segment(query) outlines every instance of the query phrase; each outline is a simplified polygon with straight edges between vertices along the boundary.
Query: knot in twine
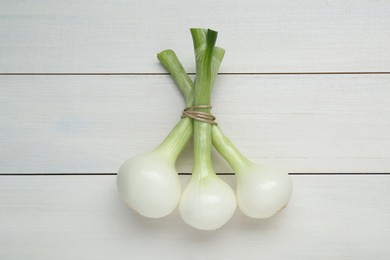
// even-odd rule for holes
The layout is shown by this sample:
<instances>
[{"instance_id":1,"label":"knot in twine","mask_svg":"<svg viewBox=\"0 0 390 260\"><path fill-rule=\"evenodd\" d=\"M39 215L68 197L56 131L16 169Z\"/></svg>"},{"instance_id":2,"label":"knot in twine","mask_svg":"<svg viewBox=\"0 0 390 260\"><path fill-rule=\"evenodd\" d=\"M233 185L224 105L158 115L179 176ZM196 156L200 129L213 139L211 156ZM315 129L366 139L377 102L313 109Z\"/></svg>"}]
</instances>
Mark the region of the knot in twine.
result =
<instances>
[{"instance_id":1,"label":"knot in twine","mask_svg":"<svg viewBox=\"0 0 390 260\"><path fill-rule=\"evenodd\" d=\"M197 105L199 106L194 106L186 107L183 112L181 118L185 118L188 117L193 119L199 121L214 125L218 125L217 124L215 121L216 117L210 113L198 111L195 109L210 109L213 107L209 105Z\"/></svg>"}]
</instances>

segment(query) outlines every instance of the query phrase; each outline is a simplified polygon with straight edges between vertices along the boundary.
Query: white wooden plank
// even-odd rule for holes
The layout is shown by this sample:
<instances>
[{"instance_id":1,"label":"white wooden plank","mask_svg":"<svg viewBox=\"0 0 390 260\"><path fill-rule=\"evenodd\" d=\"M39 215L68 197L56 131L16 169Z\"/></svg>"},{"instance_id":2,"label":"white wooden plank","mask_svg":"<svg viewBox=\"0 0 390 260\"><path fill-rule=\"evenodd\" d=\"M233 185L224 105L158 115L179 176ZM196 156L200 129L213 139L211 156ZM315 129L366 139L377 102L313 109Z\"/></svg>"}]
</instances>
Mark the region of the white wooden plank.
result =
<instances>
[{"instance_id":1,"label":"white wooden plank","mask_svg":"<svg viewBox=\"0 0 390 260\"><path fill-rule=\"evenodd\" d=\"M178 120L184 104L178 91L168 76L122 76L118 77L98 76L2 76L0 80L0 173L58 173L63 172L82 173L116 172L123 161L132 156L149 151L158 145ZM214 95L214 112L221 126L243 152L251 159L260 163L278 164L293 172L390 172L390 87L390 75L338 75L302 76L222 76L217 80ZM188 147L178 162L178 171L190 173L192 166L192 148ZM232 172L226 163L219 157L214 157L216 172Z\"/></svg>"},{"instance_id":2,"label":"white wooden plank","mask_svg":"<svg viewBox=\"0 0 390 260\"><path fill-rule=\"evenodd\" d=\"M156 60L156 53L167 48L175 49L190 72L194 70L191 38L189 32L190 27L209 27L220 31L219 45L227 49L227 54L221 70L225 72L297 72L336 71L390 71L390 30L390 2L386 0L372 1L368 0L340 1L305 0L299 1L201 1L184 3L178 0L172 1L127 1L123 0L109 1L67 1L29 0L25 1L0 1L0 73L63 72L164 72Z\"/></svg>"},{"instance_id":3,"label":"white wooden plank","mask_svg":"<svg viewBox=\"0 0 390 260\"><path fill-rule=\"evenodd\" d=\"M197 259L316 259L390 259L390 250L388 244L390 237L390 176L317 176L311 176L293 176L295 191L288 207L275 217L267 220L254 220L246 217L238 210L229 223L219 230L212 232L205 232L194 230L184 224L176 212L166 218L154 220L143 218L130 211L118 199L115 184L115 176L0 176L0 259L87 259ZM234 187L234 176L225 176L224 179ZM182 176L183 183L187 182L189 177Z\"/></svg>"}]
</instances>

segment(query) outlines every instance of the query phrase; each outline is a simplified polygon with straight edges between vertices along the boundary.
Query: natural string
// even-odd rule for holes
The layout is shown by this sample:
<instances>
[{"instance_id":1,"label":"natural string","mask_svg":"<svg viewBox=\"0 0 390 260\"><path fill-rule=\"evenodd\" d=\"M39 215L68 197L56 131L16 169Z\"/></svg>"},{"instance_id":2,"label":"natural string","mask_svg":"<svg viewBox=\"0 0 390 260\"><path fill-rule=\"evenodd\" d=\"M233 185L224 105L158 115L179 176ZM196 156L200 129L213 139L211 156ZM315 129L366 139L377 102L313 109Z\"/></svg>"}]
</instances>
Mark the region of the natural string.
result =
<instances>
[{"instance_id":1,"label":"natural string","mask_svg":"<svg viewBox=\"0 0 390 260\"><path fill-rule=\"evenodd\" d=\"M183 112L181 118L185 118L188 117L193 119L199 121L215 125L217 125L217 123L215 121L216 117L210 113L198 111L195 109L211 109L212 107L213 106L205 105L197 105L199 106L194 106L186 107Z\"/></svg>"}]
</instances>

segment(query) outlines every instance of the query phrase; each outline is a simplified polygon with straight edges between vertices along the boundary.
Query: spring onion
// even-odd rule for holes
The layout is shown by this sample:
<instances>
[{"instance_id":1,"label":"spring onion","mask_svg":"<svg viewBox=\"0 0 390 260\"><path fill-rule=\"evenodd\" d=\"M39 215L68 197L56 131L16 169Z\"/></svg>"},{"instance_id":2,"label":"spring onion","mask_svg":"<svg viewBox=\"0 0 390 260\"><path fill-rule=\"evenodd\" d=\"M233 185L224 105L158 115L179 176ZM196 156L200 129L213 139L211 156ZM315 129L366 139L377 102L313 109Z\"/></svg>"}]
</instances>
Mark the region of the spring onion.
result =
<instances>
[{"instance_id":1,"label":"spring onion","mask_svg":"<svg viewBox=\"0 0 390 260\"><path fill-rule=\"evenodd\" d=\"M120 168L117 174L117 186L121 199L131 208L146 217L155 218L163 217L171 213L176 207L179 201L181 194L181 187L179 178L175 166L176 159L190 138L192 133L192 121L188 118L183 118L160 145L154 150L146 154L138 155L127 160Z\"/></svg>"},{"instance_id":2,"label":"spring onion","mask_svg":"<svg viewBox=\"0 0 390 260\"><path fill-rule=\"evenodd\" d=\"M218 126L213 126L212 136L213 138L213 144L217 151L222 155L232 168L237 177L237 185L236 190L238 205L242 212L246 215L253 218L268 218L274 215L279 211L286 206L291 196L292 190L292 182L290 177L287 172L276 167L265 165L258 165L252 162L248 159L239 151Z\"/></svg>"},{"instance_id":3,"label":"spring onion","mask_svg":"<svg viewBox=\"0 0 390 260\"><path fill-rule=\"evenodd\" d=\"M232 216L236 208L236 198L232 189L216 175L212 167L211 156L212 137L211 136L211 124L195 120L193 121L194 140L194 163L191 180L188 186L183 192L179 207L179 211L182 218L186 223L193 227L204 230L213 230L218 228L225 224ZM213 74L216 74L216 69L213 65L212 61L214 48L217 35L216 31L199 29L191 29L194 43L196 62L196 78L194 86L194 106L209 106L213 81ZM211 108L198 108L204 112L209 113Z\"/></svg>"},{"instance_id":4,"label":"spring onion","mask_svg":"<svg viewBox=\"0 0 390 260\"><path fill-rule=\"evenodd\" d=\"M228 138L217 125L186 117L181 119L172 131L158 147L151 152L131 158L120 167L117 178L117 185L121 199L131 208L144 216L154 218L163 217L171 213L179 203L179 213L184 222L195 228L203 230L213 230L219 228L229 221L235 211L237 203L243 214L253 218L266 218L271 217L287 205L292 193L292 182L287 172L274 167L256 164L247 159ZM225 53L223 49L215 46L217 31L202 29L191 29L195 52L196 62L196 78L194 82L189 78L173 50L167 50L160 52L157 56L159 60L171 75L184 97L186 106L200 112L209 113L211 92L221 63ZM194 145L194 164L190 182L181 195L181 188L175 164L177 158L193 134ZM211 152L212 144L227 161L237 176L236 196L231 188L216 175L212 167Z\"/></svg>"}]
</instances>

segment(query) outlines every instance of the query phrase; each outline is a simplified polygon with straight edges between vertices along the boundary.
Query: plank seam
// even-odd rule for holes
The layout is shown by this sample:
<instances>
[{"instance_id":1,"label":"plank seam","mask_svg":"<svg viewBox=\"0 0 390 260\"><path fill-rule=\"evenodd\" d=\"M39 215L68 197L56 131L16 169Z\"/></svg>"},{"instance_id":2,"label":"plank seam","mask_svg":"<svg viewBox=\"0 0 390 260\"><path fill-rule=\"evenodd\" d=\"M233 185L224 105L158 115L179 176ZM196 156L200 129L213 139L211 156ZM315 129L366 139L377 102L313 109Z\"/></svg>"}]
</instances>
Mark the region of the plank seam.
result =
<instances>
[{"instance_id":1,"label":"plank seam","mask_svg":"<svg viewBox=\"0 0 390 260\"><path fill-rule=\"evenodd\" d=\"M82 176L89 175L93 176L116 175L116 173L0 173L0 176ZM289 175L390 175L390 172L376 172L356 173L330 173L332 172L325 173L327 172L319 173L307 173L291 172L293 173L289 173ZM217 173L217 175L225 176L234 175L234 173ZM191 175L191 173L190 173L179 173L179 175L184 175L182 176Z\"/></svg>"},{"instance_id":2,"label":"plank seam","mask_svg":"<svg viewBox=\"0 0 390 260\"><path fill-rule=\"evenodd\" d=\"M112 72L92 73L75 73L69 72L71 73L0 73L0 76L162 76L169 75L169 73L148 73L144 72L136 73L127 72L119 73ZM349 72L344 72L226 72L218 73L218 75L390 75L390 72L385 71L381 72ZM191 72L187 75L194 75L196 74Z\"/></svg>"}]
</instances>

